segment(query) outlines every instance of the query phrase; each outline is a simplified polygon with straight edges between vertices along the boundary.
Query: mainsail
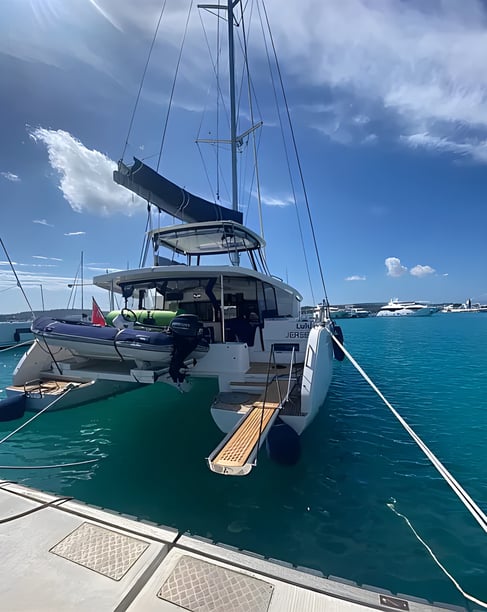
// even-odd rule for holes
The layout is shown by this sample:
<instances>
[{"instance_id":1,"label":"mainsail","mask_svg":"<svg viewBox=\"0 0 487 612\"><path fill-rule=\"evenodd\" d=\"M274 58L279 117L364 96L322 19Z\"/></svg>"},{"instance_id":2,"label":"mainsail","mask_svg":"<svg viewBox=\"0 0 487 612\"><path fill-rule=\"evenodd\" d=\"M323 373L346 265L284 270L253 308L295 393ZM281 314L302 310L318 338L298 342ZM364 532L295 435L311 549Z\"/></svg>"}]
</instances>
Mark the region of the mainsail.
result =
<instances>
[{"instance_id":1,"label":"mainsail","mask_svg":"<svg viewBox=\"0 0 487 612\"><path fill-rule=\"evenodd\" d=\"M135 193L161 210L185 222L199 222L225 220L242 223L243 219L242 213L211 202L194 195L165 178L138 159L134 158L134 164L130 167L120 162L113 174L114 181Z\"/></svg>"}]
</instances>

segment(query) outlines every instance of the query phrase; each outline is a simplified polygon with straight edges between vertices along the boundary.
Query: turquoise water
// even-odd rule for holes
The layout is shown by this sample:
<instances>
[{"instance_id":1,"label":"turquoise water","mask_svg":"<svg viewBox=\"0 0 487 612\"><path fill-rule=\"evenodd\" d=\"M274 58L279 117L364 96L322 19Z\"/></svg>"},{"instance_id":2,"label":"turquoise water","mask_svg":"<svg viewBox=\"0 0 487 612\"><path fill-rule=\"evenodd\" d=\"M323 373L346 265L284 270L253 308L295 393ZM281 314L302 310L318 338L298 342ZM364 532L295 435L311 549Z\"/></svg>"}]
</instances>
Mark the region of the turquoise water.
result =
<instances>
[{"instance_id":1,"label":"turquoise water","mask_svg":"<svg viewBox=\"0 0 487 612\"><path fill-rule=\"evenodd\" d=\"M92 405L42 416L0 447L0 465L39 465L101 457L96 465L36 471L0 470L1 477L161 523L323 572L431 600L468 605L406 526L387 506L392 499L467 592L487 601L487 537L400 425L348 361L337 363L329 395L316 421L302 437L303 451L300 463L290 468L277 467L262 452L258 467L246 478L226 478L209 472L204 459L222 437L206 409L217 388L211 381L198 381L193 391L184 397L171 388L161 400L154 386ZM348 349L386 396L486 513L487 509L487 466L485 448L487 425L487 314L481 313L412 318L374 318L341 322ZM9 383L11 372L21 352L0 353L0 389ZM0 437L17 427L20 422L0 423Z\"/></svg>"}]
</instances>

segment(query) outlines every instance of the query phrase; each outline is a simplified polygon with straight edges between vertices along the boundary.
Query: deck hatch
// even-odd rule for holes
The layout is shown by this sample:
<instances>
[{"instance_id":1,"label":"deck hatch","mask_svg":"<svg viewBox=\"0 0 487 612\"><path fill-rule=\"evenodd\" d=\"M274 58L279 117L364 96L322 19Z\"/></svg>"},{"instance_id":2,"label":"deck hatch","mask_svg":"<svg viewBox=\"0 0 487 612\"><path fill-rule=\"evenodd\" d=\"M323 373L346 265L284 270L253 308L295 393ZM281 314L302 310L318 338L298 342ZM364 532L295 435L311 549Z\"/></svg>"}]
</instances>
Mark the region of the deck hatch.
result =
<instances>
[{"instance_id":1,"label":"deck hatch","mask_svg":"<svg viewBox=\"0 0 487 612\"><path fill-rule=\"evenodd\" d=\"M117 581L123 577L149 546L147 542L89 523L85 522L52 548L50 552L70 561Z\"/></svg>"},{"instance_id":2,"label":"deck hatch","mask_svg":"<svg viewBox=\"0 0 487 612\"><path fill-rule=\"evenodd\" d=\"M183 555L172 572L157 594L159 598L168 601L193 612L267 612L273 591L273 585L258 579L214 565L190 556Z\"/></svg>"}]
</instances>

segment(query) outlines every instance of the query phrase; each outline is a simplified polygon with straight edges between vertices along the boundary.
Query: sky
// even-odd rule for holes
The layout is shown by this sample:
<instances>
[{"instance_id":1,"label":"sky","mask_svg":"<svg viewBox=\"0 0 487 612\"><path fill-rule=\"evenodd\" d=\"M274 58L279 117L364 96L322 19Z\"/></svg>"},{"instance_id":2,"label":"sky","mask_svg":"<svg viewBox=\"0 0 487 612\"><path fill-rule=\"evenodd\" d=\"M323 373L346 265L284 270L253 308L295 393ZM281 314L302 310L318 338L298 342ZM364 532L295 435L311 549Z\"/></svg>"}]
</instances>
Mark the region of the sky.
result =
<instances>
[{"instance_id":1,"label":"sky","mask_svg":"<svg viewBox=\"0 0 487 612\"><path fill-rule=\"evenodd\" d=\"M480 0L302 0L298 2L270 0L265 2L299 156L299 166L278 150L289 129L282 136L278 120L287 114L281 98L279 114L272 108L278 79L267 74L269 43L263 44L256 16L265 14L262 2L256 4L246 22L256 102L252 122L264 121L256 134L266 253L271 272L298 288L307 304L317 303L325 297L312 241L315 236L330 304L386 302L391 298L444 302L487 302L487 70L487 3ZM120 158L129 164L135 155L193 193L228 204L229 176L225 149L217 157L215 145L195 144L195 139L228 139L228 96L221 80L219 94L213 83L217 55L211 46L225 34L225 24L206 11L201 12L187 0L2 0L0 31L0 235L8 253L0 251L0 314L13 313L29 309L8 262L9 257L33 310L68 307L74 297L68 284L80 283L80 260L83 253L84 305L95 296L103 310L108 308L108 295L88 283L97 274L139 265L147 219L147 204L113 182L112 172ZM253 179L238 192L246 224L259 233L255 177L245 164L255 151L250 138L239 154L241 178ZM237 66L238 103L242 108L241 133L252 125L249 107L242 102L245 88ZM144 78L144 69L163 6L160 25ZM300 171L305 181L305 192L297 186ZM211 123L218 102L220 123ZM163 216L156 222L168 226L174 221ZM307 221L306 194L313 226ZM78 287L75 306L80 307L81 291ZM301 254L301 241L306 245L307 259Z\"/></svg>"}]
</instances>

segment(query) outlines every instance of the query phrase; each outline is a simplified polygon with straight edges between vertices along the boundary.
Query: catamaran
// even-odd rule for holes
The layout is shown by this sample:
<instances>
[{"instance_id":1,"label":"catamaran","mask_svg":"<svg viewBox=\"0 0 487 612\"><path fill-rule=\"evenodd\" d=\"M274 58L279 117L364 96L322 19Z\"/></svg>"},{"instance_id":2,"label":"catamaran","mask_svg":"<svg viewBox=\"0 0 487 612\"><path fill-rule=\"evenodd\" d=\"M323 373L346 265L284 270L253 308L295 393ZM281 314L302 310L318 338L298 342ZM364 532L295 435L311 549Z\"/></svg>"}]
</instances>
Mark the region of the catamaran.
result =
<instances>
[{"instance_id":1,"label":"catamaran","mask_svg":"<svg viewBox=\"0 0 487 612\"><path fill-rule=\"evenodd\" d=\"M25 409L63 408L128 391L142 385L158 384L162 398L167 384L187 391L195 378L212 378L218 380L218 393L210 408L212 417L225 436L207 459L210 470L227 475L247 475L255 464L259 449L266 440L270 456L288 464L299 457L299 437L311 423L325 400L331 380L334 354L342 359L340 351L334 352L333 336L337 331L330 317L329 304L325 298L316 318L300 316L301 292L269 273L263 237L244 225L237 190L237 153L261 125L253 125L238 134L234 65L234 28L243 23L243 8L238 0L229 0L226 5L206 5L199 7L223 14L228 24L230 139L232 188L231 208L205 199L181 188L138 159L130 165L120 161L113 180L147 201L149 210L168 213L181 223L149 230L146 237L142 267L95 276L93 284L107 291L114 307L104 320L90 323L43 319L32 324L36 341L19 362L13 374L13 383L7 390L10 404L23 403ZM116 296L124 306L114 308Z\"/></svg>"}]
</instances>

